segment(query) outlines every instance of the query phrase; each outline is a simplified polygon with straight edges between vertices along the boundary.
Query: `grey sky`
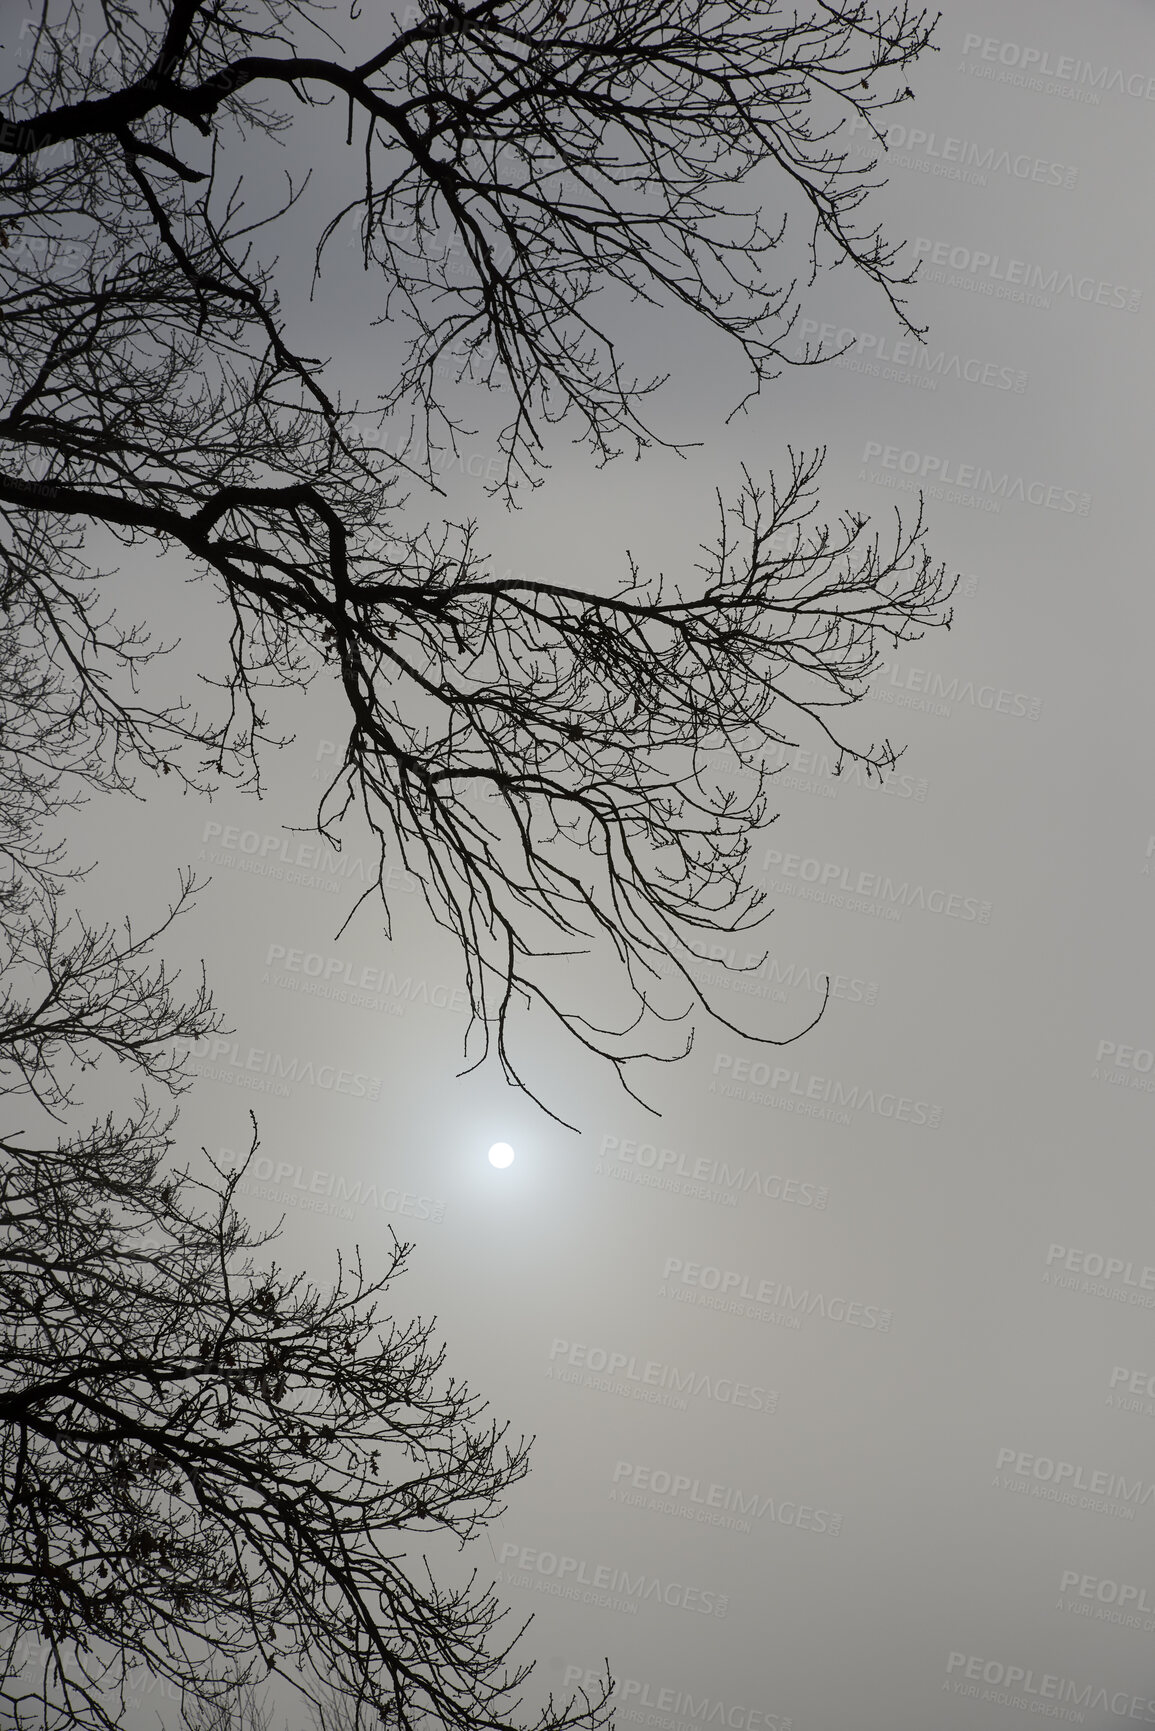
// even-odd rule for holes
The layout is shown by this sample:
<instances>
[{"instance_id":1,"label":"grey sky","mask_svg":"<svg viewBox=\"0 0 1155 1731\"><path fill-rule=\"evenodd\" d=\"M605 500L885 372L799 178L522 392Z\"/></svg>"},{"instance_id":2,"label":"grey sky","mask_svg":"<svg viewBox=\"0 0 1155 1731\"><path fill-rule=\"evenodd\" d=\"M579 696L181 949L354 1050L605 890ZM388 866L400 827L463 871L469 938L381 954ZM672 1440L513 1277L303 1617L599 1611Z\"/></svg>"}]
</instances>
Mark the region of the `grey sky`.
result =
<instances>
[{"instance_id":1,"label":"grey sky","mask_svg":"<svg viewBox=\"0 0 1155 1731\"><path fill-rule=\"evenodd\" d=\"M704 442L683 461L659 452L600 471L558 436L546 484L516 517L484 499L482 468L496 447L482 432L428 514L478 515L496 566L600 579L635 554L675 576L714 534L713 490L784 460L786 445L829 445L823 508L886 515L925 485L935 553L963 573L953 625L889 661L856 725L908 748L886 792L834 780L820 754L783 770L776 822L758 853L776 905L760 992L719 994L776 1034L810 1019L820 970L843 982L818 1030L779 1051L702 1026L691 1058L641 1079L663 1116L651 1120L591 1061L544 1026L535 1036L533 1076L583 1132L567 1134L488 1070L454 1082L463 1029L457 956L399 884L391 947L367 907L338 943L368 847L349 840L341 871L298 851L341 715L319 687L286 715L299 737L274 765L262 804L225 794L203 807L161 788L143 809L89 814L86 837L107 859L94 897L155 896L187 861L214 878L174 948L206 963L234 1029L183 1115L188 1147L240 1148L258 1111L267 1194L249 1199L258 1220L285 1212L284 1258L324 1270L339 1245L372 1248L392 1224L419 1246L398 1303L439 1316L454 1367L537 1442L532 1473L478 1552L517 1615L536 1614L526 1645L555 1689L607 1657L626 1686L619 1725L679 1728L694 1708L738 1731L1014 1727L1039 1702L1091 1727L1155 1714L1155 1257L1155 1024L1150 988L1155 812L1150 793L1149 379L1155 290L1146 165L1155 107L1155 45L1145 7L946 0L936 54L919 66L877 209L926 259L910 305L929 338L916 355L880 296L842 271L817 285L806 316L856 333L844 363L784 376L745 417L723 424L742 380L676 321L638 329L638 366L674 364L658 422ZM368 378L371 354L336 275L309 315L340 372ZM484 1163L498 1137L518 1151L506 1173Z\"/></svg>"}]
</instances>

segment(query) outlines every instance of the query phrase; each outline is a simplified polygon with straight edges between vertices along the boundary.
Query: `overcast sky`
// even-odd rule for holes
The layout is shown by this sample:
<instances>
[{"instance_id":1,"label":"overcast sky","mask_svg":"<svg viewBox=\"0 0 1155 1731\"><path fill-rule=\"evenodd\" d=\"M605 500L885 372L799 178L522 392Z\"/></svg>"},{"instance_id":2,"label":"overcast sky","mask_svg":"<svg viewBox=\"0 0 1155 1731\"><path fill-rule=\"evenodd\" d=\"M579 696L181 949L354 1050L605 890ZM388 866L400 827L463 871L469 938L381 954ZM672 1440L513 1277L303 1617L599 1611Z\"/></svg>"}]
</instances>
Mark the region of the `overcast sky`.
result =
<instances>
[{"instance_id":1,"label":"overcast sky","mask_svg":"<svg viewBox=\"0 0 1155 1731\"><path fill-rule=\"evenodd\" d=\"M142 808L89 813L87 832L109 865L92 894L155 900L188 862L213 879L173 949L206 965L235 1034L212 1056L183 1116L188 1148L241 1149L255 1108L263 1143L254 1219L285 1217L283 1257L325 1276L339 1247L381 1245L391 1225L418 1246L398 1305L438 1316L453 1367L536 1442L531 1475L477 1551L517 1615L536 1614L525 1648L555 1689L609 1660L621 1683L619 1723L679 1731L696 1710L739 1731L916 1731L1019 1726L1033 1710L1093 1727L1155 1720L1155 1118L1150 513L1153 269L1149 160L1155 109L1155 40L1146 6L946 0L936 54L917 66L876 208L926 261L911 307L929 340L917 356L879 295L841 271L813 291L805 316L855 333L843 362L783 377L748 416L724 425L741 379L706 338L659 319L636 327L638 365L679 366L657 413L702 449L597 469L559 436L548 482L515 518L484 499L485 433L428 511L480 517L497 568L606 580L634 554L676 577L714 534L713 490L784 461L786 444L829 446L822 504L887 517L925 485L934 553L962 573L953 626L889 659L855 725L907 748L886 791L834 780L820 753L787 764L758 864L772 893L771 959L748 992L720 991L764 1031L784 1035L811 1018L823 971L836 978L826 1019L799 1044L768 1050L702 1025L691 1058L640 1079L662 1117L647 1117L604 1070L546 1028L525 1033L532 1076L581 1133L563 1131L490 1069L456 1082L464 1020L459 959L399 879L392 945L368 908L336 939L362 881L354 837L337 872L297 851L340 735L340 706L320 686L286 715L298 738L273 766L263 803L227 795L202 805L164 788ZM309 317L342 370L368 377L373 349L354 327L369 300L336 266ZM173 587L171 620L200 642L188 591ZM497 1138L515 1146L513 1167L495 1172L484 1155Z\"/></svg>"}]
</instances>

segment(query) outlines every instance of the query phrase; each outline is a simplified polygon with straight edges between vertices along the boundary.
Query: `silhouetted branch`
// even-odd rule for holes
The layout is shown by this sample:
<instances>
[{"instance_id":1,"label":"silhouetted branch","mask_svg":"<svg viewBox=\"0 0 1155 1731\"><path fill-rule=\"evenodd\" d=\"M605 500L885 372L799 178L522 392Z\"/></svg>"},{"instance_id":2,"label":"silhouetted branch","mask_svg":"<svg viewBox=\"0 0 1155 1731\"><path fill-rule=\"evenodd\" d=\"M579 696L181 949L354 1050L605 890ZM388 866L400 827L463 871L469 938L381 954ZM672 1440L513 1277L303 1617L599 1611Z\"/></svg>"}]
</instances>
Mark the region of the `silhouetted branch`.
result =
<instances>
[{"instance_id":1,"label":"silhouetted branch","mask_svg":"<svg viewBox=\"0 0 1155 1731\"><path fill-rule=\"evenodd\" d=\"M898 251L860 216L872 179L842 148L839 125L904 99L906 69L929 43L925 11L855 3L798 13L741 0L500 0L422 9L416 21L347 51L316 7L279 0L142 7L105 4L106 35L86 59L65 34L37 35L0 139L10 246L0 253L0 355L9 386L0 419L0 576L127 774L139 763L208 787L224 773L259 786L268 692L336 677L349 711L345 757L317 817L330 840L353 808L421 880L430 910L462 947L472 1007L466 1062L495 1053L508 1079L529 1086L510 1044L513 1019L536 1003L616 1067L685 1050L681 1026L701 996L684 967L698 932L746 929L763 910L743 871L754 830L768 819L763 753L805 729L872 769L894 764L890 742L857 743L840 725L885 648L944 621L951 584L925 551L921 515L884 537L854 513L825 528L815 516L820 456L791 452L784 478L748 474L703 565L671 582L628 557L624 582L591 587L493 576L471 523L416 532L401 526L403 462L381 448L376 426L403 402L425 412L425 443L413 463L432 462L434 420L452 443L460 429L442 398L445 353L513 398L502 488L531 477L543 425L568 417L603 460L622 436L650 440L638 408L651 386L622 374L613 336L632 298L683 307L741 346L756 390L782 362L824 358L792 341L797 281L773 282L782 226L736 198L770 184L808 214L811 262L849 262L901 309ZM416 332L379 415L346 406L287 336L266 239L300 209L298 184L263 217L217 185L239 147L304 128L323 141L332 107L366 135L354 186L318 240L317 269L342 221L360 219L362 265L381 274L383 318ZM159 583L179 560L224 603L223 711L146 699L150 660L163 647L101 615L93 546L154 549ZM559 993L567 955L591 947L617 963L615 1010L602 1026ZM716 784L736 756L757 790L743 802ZM797 1029L741 1031L772 1044L798 1037Z\"/></svg>"}]
</instances>

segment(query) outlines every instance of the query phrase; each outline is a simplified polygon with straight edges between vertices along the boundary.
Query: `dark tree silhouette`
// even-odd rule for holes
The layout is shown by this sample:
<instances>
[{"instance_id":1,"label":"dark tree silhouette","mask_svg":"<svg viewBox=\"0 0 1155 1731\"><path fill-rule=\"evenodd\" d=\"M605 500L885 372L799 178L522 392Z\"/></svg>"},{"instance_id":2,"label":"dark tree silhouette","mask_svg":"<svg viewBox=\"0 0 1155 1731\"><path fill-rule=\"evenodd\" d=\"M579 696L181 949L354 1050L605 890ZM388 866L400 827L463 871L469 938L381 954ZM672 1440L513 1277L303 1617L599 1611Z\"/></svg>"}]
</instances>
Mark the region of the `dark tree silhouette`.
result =
<instances>
[{"instance_id":1,"label":"dark tree silhouette","mask_svg":"<svg viewBox=\"0 0 1155 1731\"><path fill-rule=\"evenodd\" d=\"M896 102L931 30L925 12L855 3L798 14L740 0L428 0L391 30L353 4L343 26L310 0L101 0L99 11L51 1L21 25L0 127L0 1084L8 1118L0 1138L0 1707L13 1726L110 1731L141 1671L175 1688L198 1731L261 1721L263 1680L276 1673L303 1689L322 1726L599 1727L605 1696L523 1714L523 1683L491 1591L418 1578L398 1548L405 1534L469 1540L526 1470L526 1454L444 1370L431 1325L377 1320L408 1247L368 1278L357 1262L324 1291L280 1269L231 1205L239 1173L171 1167L173 1120L154 1101L185 1086L172 1048L218 1027L205 985L185 1001L153 949L196 891L190 876L156 929L90 927L71 910L69 857L52 838L74 801L161 771L197 788L260 784L267 693L335 679L349 708L345 758L317 813L327 835L355 808L420 879L432 914L461 941L480 1046L522 1083L507 1037L511 1013L536 1002L622 1071L700 996L685 966L697 932L756 925L763 903L744 872L752 831L767 817L763 751L801 726L881 771L895 752L844 738L836 723L888 646L945 619L950 585L925 551L921 517L884 542L854 513L828 528L815 518L820 455L792 453L784 478L745 482L699 565L673 584L626 557L624 578L595 587L491 575L473 524L409 528L402 483L427 483L462 431L454 377L502 391L501 492L540 483L545 429L564 422L599 460L661 440L641 412L660 380L629 376L620 352L635 300L697 314L746 356L754 394L781 366L829 359L793 339L802 275L839 262L866 274L904 321L898 254L858 213L873 182L838 146L838 123ZM272 209L252 194L277 145L356 147L354 179L318 226L314 272L330 268L342 232L381 282L381 319L409 343L372 413L341 402L328 369L290 339L269 242L306 212L299 183ZM220 601L223 678L199 708L156 687L161 641L123 613L123 570L171 588L178 565ZM625 1006L617 1026L599 1026L557 996L560 954L593 946L618 959ZM809 252L792 268L785 228L737 197L761 176L805 217ZM141 1089L131 1108L91 1107L111 1069ZM405 454L384 450L382 415L414 414ZM748 800L718 785L735 762L756 772Z\"/></svg>"},{"instance_id":2,"label":"dark tree silhouette","mask_svg":"<svg viewBox=\"0 0 1155 1731\"><path fill-rule=\"evenodd\" d=\"M122 766L171 770L202 786L259 778L267 688L301 687L326 670L348 701L348 743L316 821L331 839L354 809L419 878L432 915L461 942L472 1006L465 1059L496 1053L508 1079L527 1086L509 1045L511 1015L537 1003L619 1070L637 1055L677 1056L689 1042L667 1032L704 999L685 968L699 932L750 929L766 912L745 871L752 831L767 818L764 748L815 728L844 755L882 771L896 760L891 746L846 738L837 712L860 698L880 650L945 620L950 584L925 550L922 517L883 538L853 512L827 528L815 516L820 455L791 454L784 479L745 483L702 562L673 583L626 559L622 580L591 587L493 575L471 525L408 529L400 484L424 477L462 429L446 367L505 392L503 491L538 480L544 427L564 420L601 460L658 439L640 413L657 380L630 376L621 355L634 301L689 310L746 356L753 393L782 366L830 358L791 336L805 283L826 263L864 272L905 322L901 259L861 211L876 165L850 164L837 128L900 101L933 25L925 11L858 1L793 10L752 0L425 0L394 27L353 5L340 42L334 13L303 0L102 0L100 16L48 0L39 24L25 23L0 135L0 342L6 403L0 417L0 571ZM411 340L380 395L384 416L410 405L416 430L403 458L380 445L380 415L340 403L323 365L292 345L267 244L304 213L299 186L258 211L245 188L279 145L351 151L352 182L318 229L315 272L355 257L381 280L381 320ZM166 586L181 565L220 596L228 665L223 709L147 700L132 682L157 647L102 599L106 575L130 548ZM561 998L566 954L592 949L618 970L610 1027ZM761 213L767 195L802 217L808 246L791 266L784 220ZM756 774L749 798L719 788L715 772L735 764Z\"/></svg>"},{"instance_id":3,"label":"dark tree silhouette","mask_svg":"<svg viewBox=\"0 0 1155 1731\"><path fill-rule=\"evenodd\" d=\"M182 1714L182 1723L187 1731L273 1731L272 1717L267 1703L252 1684L234 1684L212 1698L193 1703Z\"/></svg>"},{"instance_id":4,"label":"dark tree silhouette","mask_svg":"<svg viewBox=\"0 0 1155 1731\"><path fill-rule=\"evenodd\" d=\"M67 687L22 651L17 620L0 623L0 1100L0 1598L0 1722L32 1731L113 1731L141 1677L180 1697L197 1731L257 1731L257 1685L274 1672L301 1689L325 1722L353 1731L422 1725L556 1731L601 1725L605 1703L582 1698L526 1718L519 1713L529 1666L512 1663L495 1596L475 1579L447 1587L436 1547L478 1535L527 1468L527 1443L510 1444L467 1388L446 1373L431 1323L378 1319L410 1249L395 1239L368 1276L357 1258L323 1291L268 1259L271 1232L251 1231L232 1206L241 1171L173 1169L172 1122L148 1096L178 1096L186 1084L172 1042L196 1039L220 1026L203 984L187 1004L151 948L194 891L190 881L155 934L92 928L67 911L69 884L49 833L87 786L109 787L97 729L69 706ZM139 1090L134 1109L86 1117L88 1092L108 1099L110 1063ZM409 1560L404 1540L426 1552Z\"/></svg>"},{"instance_id":5,"label":"dark tree silhouette","mask_svg":"<svg viewBox=\"0 0 1155 1731\"><path fill-rule=\"evenodd\" d=\"M192 1697L232 1699L235 1681L277 1672L323 1703L336 1689L348 1726L438 1724L448 1727L513 1726L529 1667L506 1664L513 1639L499 1639L503 1611L474 1575L464 1586L443 1586L401 1540L442 1531L465 1543L502 1509L501 1494L526 1473L527 1444L511 1444L464 1387L445 1375L427 1323L377 1322L375 1308L403 1267L407 1248L394 1241L379 1276L344 1268L329 1295L251 1254L271 1236L251 1234L231 1208L236 1173L209 1184L157 1171L163 1145L135 1123L62 1148L3 1141L0 1474L7 1522L0 1548L0 1618L13 1655L2 1694L21 1725L114 1727L124 1722L124 1690L137 1666ZM527 1722L546 1728L602 1724L602 1704L581 1700Z\"/></svg>"}]
</instances>

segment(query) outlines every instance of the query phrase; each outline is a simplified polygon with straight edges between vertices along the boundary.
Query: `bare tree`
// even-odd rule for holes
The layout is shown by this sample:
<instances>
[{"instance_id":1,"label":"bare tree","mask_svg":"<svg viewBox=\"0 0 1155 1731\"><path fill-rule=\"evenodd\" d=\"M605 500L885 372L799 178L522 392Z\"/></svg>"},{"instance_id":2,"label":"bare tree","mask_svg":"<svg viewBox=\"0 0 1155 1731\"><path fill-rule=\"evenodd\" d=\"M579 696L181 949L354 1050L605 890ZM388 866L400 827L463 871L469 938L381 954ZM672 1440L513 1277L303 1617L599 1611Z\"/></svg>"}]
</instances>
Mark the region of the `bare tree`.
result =
<instances>
[{"instance_id":1,"label":"bare tree","mask_svg":"<svg viewBox=\"0 0 1155 1731\"><path fill-rule=\"evenodd\" d=\"M365 1722L359 1727L356 1722L356 1710L340 1697L332 1694L327 1698L321 1698L314 1710L312 1723L313 1731L391 1731L396 1722L395 1716L390 1713L383 1714L378 1721Z\"/></svg>"},{"instance_id":2,"label":"bare tree","mask_svg":"<svg viewBox=\"0 0 1155 1731\"><path fill-rule=\"evenodd\" d=\"M142 1678L180 1698L196 1731L259 1731L263 1709L255 1688L276 1673L351 1731L390 1725L594 1730L605 1718L604 1701L577 1700L526 1719L518 1714L529 1666L513 1664L497 1600L477 1579L445 1586L447 1538L463 1546L502 1510L501 1495L527 1471L528 1446L485 1418L483 1405L447 1372L430 1323L378 1317L410 1250L396 1240L369 1276L356 1258L325 1291L280 1268L232 1205L241 1171L173 1169L173 1123L152 1097L178 1096L186 1081L172 1048L220 1026L203 983L188 1003L151 949L193 891L190 882L156 933L91 929L72 914L48 826L69 811L86 784L108 787L98 741L52 671L27 658L12 616L0 624L0 953L0 1101L0 1652L0 1720L29 1731L113 1731ZM137 1088L135 1109L87 1117L86 1089L107 1096L110 1064ZM411 1562L403 1537L423 1548Z\"/></svg>"},{"instance_id":3,"label":"bare tree","mask_svg":"<svg viewBox=\"0 0 1155 1731\"><path fill-rule=\"evenodd\" d=\"M190 1703L182 1713L182 1723L187 1731L272 1731L271 1713L266 1701L252 1684L234 1684L211 1698Z\"/></svg>"},{"instance_id":4,"label":"bare tree","mask_svg":"<svg viewBox=\"0 0 1155 1731\"><path fill-rule=\"evenodd\" d=\"M849 162L838 127L899 102L933 25L925 11L858 0L796 11L755 0L425 0L392 30L354 5L340 42L333 13L306 0L103 0L99 15L47 0L39 23L21 33L21 68L0 127L0 341L6 396L0 420L0 567L128 767L143 763L211 786L223 772L257 780L266 733L265 687L304 686L325 668L344 691L350 723L343 761L316 818L330 839L353 808L420 879L433 916L461 941L473 1011L465 1057L497 1053L507 1078L526 1085L508 1041L511 1014L537 1003L619 1070L638 1054L678 1055L668 1033L702 998L685 965L698 932L749 929L765 912L745 870L752 831L766 819L765 746L814 729L844 756L884 771L896 757L890 743L854 743L837 724L886 649L945 619L950 586L925 549L922 516L884 539L854 512L827 528L815 516L820 455L793 454L784 480L745 481L704 561L673 584L628 558L620 582L593 588L491 574L473 525L404 529L399 488L461 430L444 369L506 389L504 492L536 477L544 426L564 419L601 459L657 439L640 408L657 381L628 375L618 343L634 300L689 309L746 356L754 393L782 366L830 358L792 336L803 287L786 254L785 219L740 207L742 187L773 185L808 233L803 277L829 262L864 272L904 320L899 252L862 215L876 165ZM269 241L302 206L294 183L277 209L255 210L244 191L259 153L296 142L354 150L352 183L317 235L318 274L343 232L382 283L381 320L412 335L381 412L409 405L425 424L403 460L381 448L375 414L344 404L286 333ZM183 561L221 597L228 642L227 703L209 714L142 698L130 681L152 646L101 612L102 558L123 558L117 547L154 550L160 583ZM559 955L594 947L618 968L617 1020L602 1027L561 999ZM748 799L720 789L714 768L734 755L756 778Z\"/></svg>"},{"instance_id":5,"label":"bare tree","mask_svg":"<svg viewBox=\"0 0 1155 1731\"><path fill-rule=\"evenodd\" d=\"M3 1370L0 1374L0 1481L7 1517L0 1549L0 1619L7 1657L0 1697L17 1725L108 1728L123 1724L126 1693L140 1669L212 1709L215 1690L227 1712L236 1688L276 1672L323 1706L335 1690L345 1724L513 1727L530 1667L512 1665L496 1598L473 1574L463 1586L438 1584L432 1564L398 1547L402 1535L451 1534L463 1545L502 1510L501 1495L527 1471L527 1444L510 1444L471 1394L444 1371L429 1323L378 1321L375 1307L403 1268L408 1247L394 1241L381 1276L368 1278L357 1259L327 1294L254 1255L271 1236L250 1233L231 1206L238 1173L208 1183L158 1170L166 1146L138 1122L61 1148L4 1139L0 1195ZM605 1702L581 1699L527 1721L543 1729L603 1724Z\"/></svg>"},{"instance_id":6,"label":"bare tree","mask_svg":"<svg viewBox=\"0 0 1155 1731\"><path fill-rule=\"evenodd\" d=\"M0 616L0 1095L10 1112L23 1097L44 1122L63 1123L84 1073L111 1056L139 1076L178 1094L185 1083L172 1042L196 1040L218 1027L204 979L191 1002L181 1000L163 963L150 965L155 942L191 902L197 888L191 875L182 875L177 898L157 927L141 932L127 919L122 930L92 927L68 909L68 892L85 873L75 862L67 865L64 841L52 839L52 827L83 800L86 790L112 791L119 779L102 759L99 721L94 726L66 677L41 657L23 597L14 595Z\"/></svg>"},{"instance_id":7,"label":"bare tree","mask_svg":"<svg viewBox=\"0 0 1155 1731\"><path fill-rule=\"evenodd\" d=\"M872 182L837 145L839 119L889 106L930 34L925 12L817 4L811 17L732 0L499 0L421 7L391 34L352 5L341 44L328 11L305 0L102 0L99 12L50 1L19 33L20 66L0 129L0 837L0 1087L10 1119L0 1138L0 1707L13 1725L109 1731L141 1671L175 1688L193 1724L259 1723L267 1676L296 1684L326 1724L510 1730L523 1723L523 1683L492 1591L415 1576L397 1535L469 1542L526 1470L527 1454L445 1370L430 1324L377 1319L408 1248L395 1242L383 1275L342 1268L331 1290L282 1271L232 1207L238 1172L171 1168L173 1120L154 1101L184 1086L172 1047L218 1026L204 983L186 1003L153 948L196 889L188 877L155 931L90 927L69 910L69 868L52 826L83 789L131 791L141 769L211 789L225 775L256 786L272 733L264 693L331 677L349 704L346 757L317 814L330 836L354 807L421 879L432 914L461 941L480 1045L521 1081L506 1035L512 1011L537 1002L619 1070L681 1013L667 988L699 996L685 965L695 933L757 923L762 901L744 874L751 833L766 818L765 746L807 726L880 771L894 751L845 739L833 713L857 701L879 650L943 619L949 586L924 549L921 517L884 542L854 513L829 529L815 519L820 456L792 453L785 479L745 483L699 566L672 585L627 557L623 581L596 588L490 575L472 524L407 529L401 480L431 479L439 440L460 435L444 358L511 401L500 488L539 481L544 428L565 420L600 460L659 439L640 413L657 382L624 373L618 338L634 299L688 309L742 349L756 392L779 365L819 361L791 336L799 302L778 221L738 210L735 191L766 170L809 223L807 274L841 261L869 276L901 317L904 276L893 249L856 215ZM412 407L416 438L403 459L383 449L378 414L342 404L326 369L289 340L267 242L304 208L292 181L280 207L253 209L244 172L280 142L317 148L338 112L357 163L348 201L321 224L313 268L320 273L343 224L382 283L382 318L413 333L382 410ZM163 645L108 598L122 565L170 585L179 561L220 600L225 677L204 711L152 689ZM599 1027L557 999L557 953L595 944L619 960L627 1004L618 1026ZM605 1723L607 1694L546 1707L527 1724L551 1731ZM85 1117L87 1093L113 1066L141 1089L133 1109ZM726 754L756 772L746 801L718 785Z\"/></svg>"},{"instance_id":8,"label":"bare tree","mask_svg":"<svg viewBox=\"0 0 1155 1731\"><path fill-rule=\"evenodd\" d=\"M273 1731L272 1711L265 1696L250 1685L238 1686L206 1703L199 1703L183 1715L182 1722L188 1731ZM314 1731L392 1731L398 1722L395 1711L388 1707L384 1712L367 1714L357 1705L334 1690L321 1692L312 1709L311 1722Z\"/></svg>"}]
</instances>

